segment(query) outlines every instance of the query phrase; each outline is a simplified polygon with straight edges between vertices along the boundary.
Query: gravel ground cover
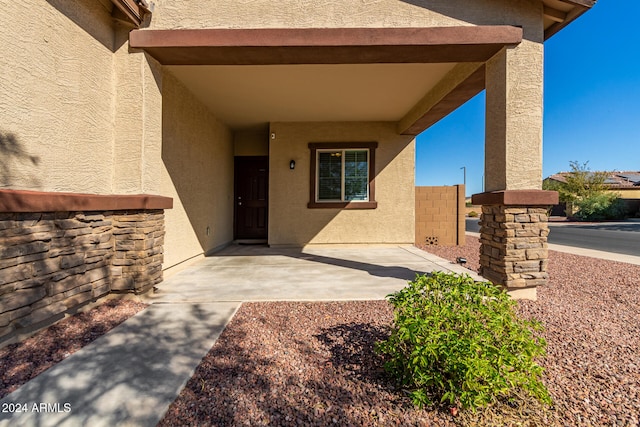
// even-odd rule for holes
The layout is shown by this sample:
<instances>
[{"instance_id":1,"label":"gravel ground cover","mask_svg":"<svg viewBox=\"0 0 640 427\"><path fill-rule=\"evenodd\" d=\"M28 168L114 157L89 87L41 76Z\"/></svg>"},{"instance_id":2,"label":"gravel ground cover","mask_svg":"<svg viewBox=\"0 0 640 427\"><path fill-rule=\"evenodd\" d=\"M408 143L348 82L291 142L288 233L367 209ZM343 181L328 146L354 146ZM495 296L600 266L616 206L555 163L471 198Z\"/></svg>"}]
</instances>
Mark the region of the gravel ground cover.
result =
<instances>
[{"instance_id":1,"label":"gravel ground cover","mask_svg":"<svg viewBox=\"0 0 640 427\"><path fill-rule=\"evenodd\" d=\"M555 400L554 418L555 425L636 426L640 424L640 266L557 252L549 251L549 284L538 289L538 301L519 301L518 313L526 318L534 317L542 322L545 328L543 335L547 341L547 357L539 363L546 369L545 382ZM479 239L467 236L467 244L462 247L430 247L424 249L446 259L453 260L460 255L468 259L468 268L475 270L479 267Z\"/></svg>"},{"instance_id":2,"label":"gravel ground cover","mask_svg":"<svg viewBox=\"0 0 640 427\"><path fill-rule=\"evenodd\" d=\"M413 425L424 426L475 425L638 426L640 409L640 299L637 292L640 284L640 267L551 251L549 269L552 278L548 286L539 290L537 302L521 301L517 309L521 316L538 318L546 328L543 334L548 343L548 356L539 363L546 368L544 380L554 399L554 406L548 409L524 399L513 407L502 404L474 414L450 415L448 408L417 410L408 403L403 391L395 387L382 370L383 361L373 350L374 342L386 337L392 317L390 306L384 301L316 303L277 302L244 304L199 367L161 422L161 426L190 425L234 426L239 425L317 426L336 425ZM478 238L468 237L466 246L453 248L429 247L425 249L449 260L462 256L467 258L469 268L478 268Z\"/></svg>"},{"instance_id":3,"label":"gravel ground cover","mask_svg":"<svg viewBox=\"0 0 640 427\"><path fill-rule=\"evenodd\" d=\"M0 398L10 393L31 379L96 339L127 319L145 308L147 304L131 300L122 300L112 299L88 311L77 313L53 325L18 343L9 345L0 349Z\"/></svg>"}]
</instances>

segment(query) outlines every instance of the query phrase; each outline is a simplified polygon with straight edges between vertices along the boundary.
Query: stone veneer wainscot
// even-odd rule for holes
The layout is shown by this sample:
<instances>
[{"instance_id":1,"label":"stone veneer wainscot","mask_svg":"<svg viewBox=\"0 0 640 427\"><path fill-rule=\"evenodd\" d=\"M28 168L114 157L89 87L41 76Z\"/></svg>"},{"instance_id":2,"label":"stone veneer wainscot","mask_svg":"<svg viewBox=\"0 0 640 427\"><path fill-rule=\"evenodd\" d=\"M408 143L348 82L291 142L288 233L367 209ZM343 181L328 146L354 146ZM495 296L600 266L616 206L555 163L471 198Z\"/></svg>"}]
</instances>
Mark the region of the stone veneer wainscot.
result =
<instances>
[{"instance_id":1,"label":"stone veneer wainscot","mask_svg":"<svg viewBox=\"0 0 640 427\"><path fill-rule=\"evenodd\" d=\"M62 318L64 314L111 292L145 293L162 280L162 269L164 234L164 208L172 208L172 199L156 196L106 196L0 190L0 342ZM72 210L63 210L66 205Z\"/></svg>"}]
</instances>

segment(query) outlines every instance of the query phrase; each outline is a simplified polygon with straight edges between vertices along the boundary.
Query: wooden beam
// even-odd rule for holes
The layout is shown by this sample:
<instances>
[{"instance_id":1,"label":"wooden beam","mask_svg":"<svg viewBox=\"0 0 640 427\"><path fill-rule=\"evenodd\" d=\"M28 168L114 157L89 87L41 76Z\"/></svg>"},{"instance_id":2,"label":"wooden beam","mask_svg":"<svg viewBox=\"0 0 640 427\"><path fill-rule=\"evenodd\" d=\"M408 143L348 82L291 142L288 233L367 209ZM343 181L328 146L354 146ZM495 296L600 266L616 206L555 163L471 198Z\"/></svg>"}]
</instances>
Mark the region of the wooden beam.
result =
<instances>
[{"instance_id":1,"label":"wooden beam","mask_svg":"<svg viewBox=\"0 0 640 427\"><path fill-rule=\"evenodd\" d=\"M133 0L110 0L116 7L112 13L112 16L116 19L132 24L137 27L139 27L143 21L145 13L149 12L145 5Z\"/></svg>"},{"instance_id":2,"label":"wooden beam","mask_svg":"<svg viewBox=\"0 0 640 427\"><path fill-rule=\"evenodd\" d=\"M485 68L483 63L463 63L457 65L408 112L398 123L397 127L398 133L406 135L417 135L431 126L446 116L483 90L485 86Z\"/></svg>"},{"instance_id":3,"label":"wooden beam","mask_svg":"<svg viewBox=\"0 0 640 427\"><path fill-rule=\"evenodd\" d=\"M544 16L554 21L554 22L558 22L561 23L565 21L567 17L567 13L564 12L544 5L543 12Z\"/></svg>"},{"instance_id":4,"label":"wooden beam","mask_svg":"<svg viewBox=\"0 0 640 427\"><path fill-rule=\"evenodd\" d=\"M130 47L143 49L163 65L234 65L341 64L485 62L506 45L519 44L522 39L522 28L510 26L463 26L459 27L414 28L370 28L238 29L166 30L135 30L130 33Z\"/></svg>"},{"instance_id":5,"label":"wooden beam","mask_svg":"<svg viewBox=\"0 0 640 427\"><path fill-rule=\"evenodd\" d=\"M589 10L589 7L577 6L566 13L565 20L561 22L556 22L545 30L545 40L550 38L573 21Z\"/></svg>"},{"instance_id":6,"label":"wooden beam","mask_svg":"<svg viewBox=\"0 0 640 427\"><path fill-rule=\"evenodd\" d=\"M559 0L565 3L577 6L589 8L593 7L596 3L596 0Z\"/></svg>"}]
</instances>

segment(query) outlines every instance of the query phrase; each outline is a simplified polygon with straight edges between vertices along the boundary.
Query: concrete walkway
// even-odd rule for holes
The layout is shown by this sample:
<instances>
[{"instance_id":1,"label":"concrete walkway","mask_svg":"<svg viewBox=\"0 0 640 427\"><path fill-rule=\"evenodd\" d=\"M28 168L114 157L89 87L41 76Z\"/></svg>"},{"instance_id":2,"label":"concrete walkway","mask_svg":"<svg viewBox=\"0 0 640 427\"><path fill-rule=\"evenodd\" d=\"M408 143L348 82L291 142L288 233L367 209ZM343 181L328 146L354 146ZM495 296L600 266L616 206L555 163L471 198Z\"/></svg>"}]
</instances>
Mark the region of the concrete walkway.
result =
<instances>
[{"instance_id":1,"label":"concrete walkway","mask_svg":"<svg viewBox=\"0 0 640 427\"><path fill-rule=\"evenodd\" d=\"M35 378L0 401L0 426L155 426L184 386L204 356L212 346L239 306L239 303L216 303L212 304L159 304L151 306Z\"/></svg>"},{"instance_id":2,"label":"concrete walkway","mask_svg":"<svg viewBox=\"0 0 640 427\"><path fill-rule=\"evenodd\" d=\"M150 297L151 306L32 380L0 401L0 426L155 426L179 393L243 301L286 300L349 300L380 299L401 288L418 273L434 271L452 271L472 274L469 270L410 246L403 247L295 250L280 250L251 246L232 246L215 255L200 261L173 276L158 286L158 292Z\"/></svg>"}]
</instances>

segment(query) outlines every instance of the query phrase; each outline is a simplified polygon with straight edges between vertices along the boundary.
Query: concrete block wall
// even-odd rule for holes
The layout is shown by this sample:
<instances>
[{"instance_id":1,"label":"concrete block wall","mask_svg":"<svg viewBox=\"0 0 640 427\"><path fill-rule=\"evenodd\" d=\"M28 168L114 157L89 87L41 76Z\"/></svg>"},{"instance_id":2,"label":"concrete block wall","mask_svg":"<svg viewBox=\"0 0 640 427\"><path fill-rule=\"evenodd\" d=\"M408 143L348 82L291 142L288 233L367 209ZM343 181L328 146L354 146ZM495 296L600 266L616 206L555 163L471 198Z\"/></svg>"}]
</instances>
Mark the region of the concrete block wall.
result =
<instances>
[{"instance_id":1,"label":"concrete block wall","mask_svg":"<svg viewBox=\"0 0 640 427\"><path fill-rule=\"evenodd\" d=\"M42 213L0 213L0 342L39 326L60 319L67 312L114 291L144 292L162 280L162 248L164 232L163 210L142 210L138 211L46 212Z\"/></svg>"},{"instance_id":2,"label":"concrete block wall","mask_svg":"<svg viewBox=\"0 0 640 427\"><path fill-rule=\"evenodd\" d=\"M439 245L446 246L463 245L465 241L465 192L464 185L457 185L453 186L421 186L415 188L415 212L416 217L415 224L415 245Z\"/></svg>"}]
</instances>

